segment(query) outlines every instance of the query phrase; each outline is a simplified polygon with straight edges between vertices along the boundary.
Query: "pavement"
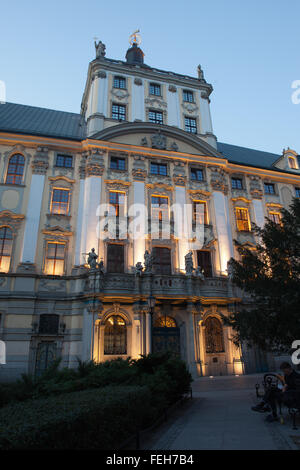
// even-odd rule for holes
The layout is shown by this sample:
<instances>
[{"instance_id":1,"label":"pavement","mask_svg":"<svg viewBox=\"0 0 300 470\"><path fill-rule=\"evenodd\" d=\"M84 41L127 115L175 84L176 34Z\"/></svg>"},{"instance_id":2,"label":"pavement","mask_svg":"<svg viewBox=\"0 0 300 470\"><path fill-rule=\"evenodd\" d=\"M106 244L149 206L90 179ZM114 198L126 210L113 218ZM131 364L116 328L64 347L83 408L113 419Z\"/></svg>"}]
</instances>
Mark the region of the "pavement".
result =
<instances>
[{"instance_id":1,"label":"pavement","mask_svg":"<svg viewBox=\"0 0 300 470\"><path fill-rule=\"evenodd\" d=\"M273 423L266 423L265 418L268 413L259 413L251 411L251 407L258 402L255 392L255 384L262 382L263 374L241 376L205 377L196 379L193 383L193 399L176 410L169 419L142 442L142 448L149 450L300 450L300 417L297 418L298 431L293 430L291 419L285 408L283 411L284 423L277 422Z\"/></svg>"}]
</instances>

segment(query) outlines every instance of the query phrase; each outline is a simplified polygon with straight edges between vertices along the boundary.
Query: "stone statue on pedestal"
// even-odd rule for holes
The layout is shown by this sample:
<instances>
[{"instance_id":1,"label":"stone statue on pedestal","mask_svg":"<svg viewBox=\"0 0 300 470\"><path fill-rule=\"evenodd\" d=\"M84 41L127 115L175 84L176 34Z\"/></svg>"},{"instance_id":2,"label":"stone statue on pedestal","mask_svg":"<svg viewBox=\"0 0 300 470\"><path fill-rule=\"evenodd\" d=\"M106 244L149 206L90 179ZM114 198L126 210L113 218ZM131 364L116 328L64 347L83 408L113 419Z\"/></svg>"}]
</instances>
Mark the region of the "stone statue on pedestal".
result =
<instances>
[{"instance_id":1,"label":"stone statue on pedestal","mask_svg":"<svg viewBox=\"0 0 300 470\"><path fill-rule=\"evenodd\" d=\"M198 79L200 80L204 80L204 74L200 64L199 64L197 68L198 75Z\"/></svg>"},{"instance_id":2,"label":"stone statue on pedestal","mask_svg":"<svg viewBox=\"0 0 300 470\"><path fill-rule=\"evenodd\" d=\"M141 262L137 262L135 266L135 275L141 276L143 271L143 266Z\"/></svg>"},{"instance_id":3,"label":"stone statue on pedestal","mask_svg":"<svg viewBox=\"0 0 300 470\"><path fill-rule=\"evenodd\" d=\"M93 248L92 247L91 252L88 253L88 258L87 263L89 264L90 268L96 268L96 261L98 257L98 256L95 252L95 248Z\"/></svg>"},{"instance_id":4,"label":"stone statue on pedestal","mask_svg":"<svg viewBox=\"0 0 300 470\"><path fill-rule=\"evenodd\" d=\"M195 271L195 275L203 281L205 280L204 272L202 268L201 267L197 267Z\"/></svg>"},{"instance_id":5,"label":"stone statue on pedestal","mask_svg":"<svg viewBox=\"0 0 300 470\"><path fill-rule=\"evenodd\" d=\"M152 273L152 265L153 263L152 258L152 254L147 250L146 250L144 255L144 259L145 273Z\"/></svg>"},{"instance_id":6,"label":"stone statue on pedestal","mask_svg":"<svg viewBox=\"0 0 300 470\"><path fill-rule=\"evenodd\" d=\"M96 58L100 58L105 56L106 52L106 48L105 44L100 41L98 41L98 44L95 40L94 45L95 43L96 54Z\"/></svg>"},{"instance_id":7,"label":"stone statue on pedestal","mask_svg":"<svg viewBox=\"0 0 300 470\"><path fill-rule=\"evenodd\" d=\"M193 263L193 255L192 250L185 255L185 270L187 275L191 275L192 274L194 270Z\"/></svg>"}]
</instances>

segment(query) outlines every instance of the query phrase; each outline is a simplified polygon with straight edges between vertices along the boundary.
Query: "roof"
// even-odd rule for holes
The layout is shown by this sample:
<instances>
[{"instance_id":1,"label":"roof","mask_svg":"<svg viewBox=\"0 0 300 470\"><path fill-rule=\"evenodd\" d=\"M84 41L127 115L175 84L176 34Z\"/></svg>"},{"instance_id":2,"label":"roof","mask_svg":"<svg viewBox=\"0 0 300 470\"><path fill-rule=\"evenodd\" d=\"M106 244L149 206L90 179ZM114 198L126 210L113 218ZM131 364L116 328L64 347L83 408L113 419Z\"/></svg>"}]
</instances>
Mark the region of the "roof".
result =
<instances>
[{"instance_id":1,"label":"roof","mask_svg":"<svg viewBox=\"0 0 300 470\"><path fill-rule=\"evenodd\" d=\"M34 135L40 135L49 137L62 138L81 141L86 138L86 126L83 116L80 114L55 110L12 103L0 104L0 131L11 132ZM230 162L257 167L274 169L273 165L280 155L262 151L246 148L229 144L218 142L217 147L218 152L224 155Z\"/></svg>"},{"instance_id":2,"label":"roof","mask_svg":"<svg viewBox=\"0 0 300 470\"><path fill-rule=\"evenodd\" d=\"M24 105L11 103L0 104L0 131L23 133L22 134L40 135L59 138L66 138L74 140L81 140L85 138L86 132L85 125L83 117L79 114L43 108Z\"/></svg>"},{"instance_id":3,"label":"roof","mask_svg":"<svg viewBox=\"0 0 300 470\"><path fill-rule=\"evenodd\" d=\"M220 153L231 162L246 165L264 168L270 168L274 169L273 165L280 156L281 155L247 148L224 143L218 142L217 144L217 148Z\"/></svg>"}]
</instances>

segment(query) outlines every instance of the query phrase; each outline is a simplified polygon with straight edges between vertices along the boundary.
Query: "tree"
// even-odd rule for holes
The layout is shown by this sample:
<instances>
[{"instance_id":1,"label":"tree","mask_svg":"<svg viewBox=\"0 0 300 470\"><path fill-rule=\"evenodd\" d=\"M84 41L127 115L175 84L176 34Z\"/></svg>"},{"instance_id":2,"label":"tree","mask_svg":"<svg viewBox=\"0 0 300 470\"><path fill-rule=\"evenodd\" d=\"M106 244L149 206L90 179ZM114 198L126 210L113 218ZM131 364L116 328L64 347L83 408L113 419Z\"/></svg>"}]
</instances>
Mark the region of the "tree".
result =
<instances>
[{"instance_id":1,"label":"tree","mask_svg":"<svg viewBox=\"0 0 300 470\"><path fill-rule=\"evenodd\" d=\"M238 251L241 256L240 262L231 258L230 263L232 270L232 282L249 295L250 301L238 310L230 314L227 322L233 327L234 333L233 341L237 344L244 341L249 345L254 344L266 351L286 351L290 349L294 340L300 340L300 200L295 198L289 210L282 209L281 223L276 223L268 219L263 229L255 225L253 230L257 237L258 242L255 249L246 248L236 242L238 246Z\"/></svg>"}]
</instances>

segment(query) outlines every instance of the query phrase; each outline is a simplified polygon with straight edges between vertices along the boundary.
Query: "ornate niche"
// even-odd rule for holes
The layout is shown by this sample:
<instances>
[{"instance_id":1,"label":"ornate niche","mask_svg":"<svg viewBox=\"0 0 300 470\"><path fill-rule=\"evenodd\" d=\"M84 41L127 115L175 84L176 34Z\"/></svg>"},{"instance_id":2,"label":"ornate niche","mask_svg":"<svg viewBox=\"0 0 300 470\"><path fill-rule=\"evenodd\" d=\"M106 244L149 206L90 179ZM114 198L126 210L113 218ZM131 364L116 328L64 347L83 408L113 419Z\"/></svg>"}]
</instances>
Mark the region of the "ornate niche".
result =
<instances>
[{"instance_id":1,"label":"ornate niche","mask_svg":"<svg viewBox=\"0 0 300 470\"><path fill-rule=\"evenodd\" d=\"M185 186L186 182L186 165L184 162L180 161L174 161L173 172L173 181L175 185L180 186Z\"/></svg>"},{"instance_id":2,"label":"ornate niche","mask_svg":"<svg viewBox=\"0 0 300 470\"><path fill-rule=\"evenodd\" d=\"M229 193L228 192L228 184L226 174L226 172L222 167L218 166L209 166L210 172L210 182L212 189L217 191L221 191L225 194Z\"/></svg>"},{"instance_id":3,"label":"ornate niche","mask_svg":"<svg viewBox=\"0 0 300 470\"><path fill-rule=\"evenodd\" d=\"M248 175L248 176L250 183L250 193L253 198L260 199L262 198L263 192L262 188L261 179L259 176L253 175Z\"/></svg>"},{"instance_id":4,"label":"ornate niche","mask_svg":"<svg viewBox=\"0 0 300 470\"><path fill-rule=\"evenodd\" d=\"M86 177L93 176L102 176L105 168L104 163L104 161L103 152L98 149L93 149L82 155L84 155L86 159L85 166L85 175ZM83 169L80 170L83 171Z\"/></svg>"},{"instance_id":5,"label":"ornate niche","mask_svg":"<svg viewBox=\"0 0 300 470\"><path fill-rule=\"evenodd\" d=\"M147 176L147 172L146 168L145 157L141 155L134 155L133 158L133 162L132 175L135 180L137 180L144 181Z\"/></svg>"}]
</instances>

